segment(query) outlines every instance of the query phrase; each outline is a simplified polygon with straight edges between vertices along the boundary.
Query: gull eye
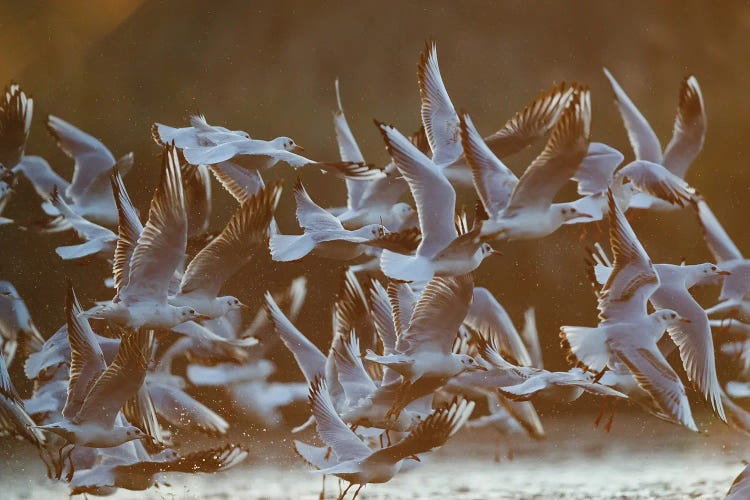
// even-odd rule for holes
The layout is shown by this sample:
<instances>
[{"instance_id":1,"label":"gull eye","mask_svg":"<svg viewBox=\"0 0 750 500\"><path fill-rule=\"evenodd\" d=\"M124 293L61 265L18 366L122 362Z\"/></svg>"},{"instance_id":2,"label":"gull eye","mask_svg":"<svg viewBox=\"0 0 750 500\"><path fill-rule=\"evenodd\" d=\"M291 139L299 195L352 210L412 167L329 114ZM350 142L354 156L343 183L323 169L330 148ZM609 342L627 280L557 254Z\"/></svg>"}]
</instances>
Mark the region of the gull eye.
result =
<instances>
[{"instance_id":1,"label":"gull eye","mask_svg":"<svg viewBox=\"0 0 750 500\"><path fill-rule=\"evenodd\" d=\"M717 267L713 265L712 264L711 269L712 271L716 271L717 269Z\"/></svg>"},{"instance_id":2,"label":"gull eye","mask_svg":"<svg viewBox=\"0 0 750 500\"><path fill-rule=\"evenodd\" d=\"M674 314L670 314L670 318L673 319L677 318L676 317L676 314L672 313Z\"/></svg>"}]
</instances>

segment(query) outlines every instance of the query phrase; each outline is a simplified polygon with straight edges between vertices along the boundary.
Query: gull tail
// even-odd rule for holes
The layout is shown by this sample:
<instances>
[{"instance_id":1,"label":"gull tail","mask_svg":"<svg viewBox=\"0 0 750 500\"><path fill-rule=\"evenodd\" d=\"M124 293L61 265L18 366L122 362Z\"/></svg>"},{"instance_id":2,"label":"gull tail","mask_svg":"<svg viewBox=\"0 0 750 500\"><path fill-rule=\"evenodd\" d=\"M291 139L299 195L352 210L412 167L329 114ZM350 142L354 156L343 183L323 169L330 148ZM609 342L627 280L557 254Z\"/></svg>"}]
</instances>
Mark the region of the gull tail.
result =
<instances>
[{"instance_id":1,"label":"gull tail","mask_svg":"<svg viewBox=\"0 0 750 500\"><path fill-rule=\"evenodd\" d=\"M413 364L413 360L406 356L399 354L392 354L380 356L368 349L364 359L372 362L386 366L403 375L406 377L406 369Z\"/></svg>"},{"instance_id":2,"label":"gull tail","mask_svg":"<svg viewBox=\"0 0 750 500\"><path fill-rule=\"evenodd\" d=\"M272 234L269 243L272 260L285 262L298 260L306 256L314 249L315 244L311 237L307 234L297 235L290 235Z\"/></svg>"},{"instance_id":3,"label":"gull tail","mask_svg":"<svg viewBox=\"0 0 750 500\"><path fill-rule=\"evenodd\" d=\"M390 278L403 281L427 282L434 276L434 270L429 260L420 256L414 256L404 255L387 250L383 250L380 262L383 273Z\"/></svg>"},{"instance_id":4,"label":"gull tail","mask_svg":"<svg viewBox=\"0 0 750 500\"><path fill-rule=\"evenodd\" d=\"M562 326L560 331L561 343L562 347L569 351L569 361L584 365L588 370L598 372L602 370L606 367L610 357L606 344L606 339L603 331L597 328L574 326Z\"/></svg>"}]
</instances>

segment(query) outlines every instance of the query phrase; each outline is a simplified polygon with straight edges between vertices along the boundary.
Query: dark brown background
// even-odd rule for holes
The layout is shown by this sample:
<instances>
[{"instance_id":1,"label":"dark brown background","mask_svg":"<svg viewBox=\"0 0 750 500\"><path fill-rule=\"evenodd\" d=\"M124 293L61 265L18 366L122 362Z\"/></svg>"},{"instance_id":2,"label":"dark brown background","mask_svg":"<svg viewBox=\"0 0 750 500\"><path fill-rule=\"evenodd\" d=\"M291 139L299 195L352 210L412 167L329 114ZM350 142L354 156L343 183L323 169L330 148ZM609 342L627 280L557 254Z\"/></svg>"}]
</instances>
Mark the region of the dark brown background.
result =
<instances>
[{"instance_id":1,"label":"dark brown background","mask_svg":"<svg viewBox=\"0 0 750 500\"><path fill-rule=\"evenodd\" d=\"M705 97L709 127L705 149L688 174L688 180L704 194L741 248L747 247L748 172L750 97L747 92L750 13L748 2L431 2L220 2L142 2L0 2L0 82L17 81L35 98L35 117L28 152L46 157L57 171L69 176L73 164L57 149L43 126L46 114L56 114L100 138L117 156L133 150L137 165L125 180L136 204L145 209L157 178L158 150L149 138L149 125L155 121L181 125L191 112L204 112L210 122L248 131L253 137L266 138L289 134L317 160L337 157L330 113L335 104L333 80L339 76L348 119L367 159L382 164L388 159L371 118L392 122L407 133L417 128L419 108L415 66L426 37L437 40L442 73L455 105L470 112L481 132L490 133L544 88L559 80L578 80L592 86L594 140L607 142L633 157L601 69L606 64L647 117L664 143L670 137L680 79L690 71L698 77ZM565 367L556 336L561 324L595 324L594 300L586 277L579 228L567 228L544 240L502 246L505 256L488 261L476 273L477 282L490 287L518 322L525 307L536 305L546 359L551 368ZM46 337L61 324L65 276L69 275L87 300L108 298L100 279L106 269L100 262L84 266L59 261L52 248L70 239L62 235L45 236L6 226L0 229L0 276L16 284ZM330 306L341 266L312 259L299 264L250 266L227 287L249 303L259 304L265 288L281 288L292 277L305 271L312 285L301 329L323 346L329 338ZM692 211L677 215L641 214L633 224L655 262L698 262L709 258ZM311 195L323 205L343 204L345 197L342 181L312 173L303 175ZM39 200L23 180L7 214L25 223L40 218ZM236 205L217 188L213 223L219 229ZM287 191L279 211L283 229L294 231L293 206ZM532 155L511 158L508 165L520 174ZM295 175L285 165L269 175L285 177L289 187ZM473 194L462 193L463 202L473 204ZM296 368L290 368L288 377L297 378Z\"/></svg>"}]
</instances>

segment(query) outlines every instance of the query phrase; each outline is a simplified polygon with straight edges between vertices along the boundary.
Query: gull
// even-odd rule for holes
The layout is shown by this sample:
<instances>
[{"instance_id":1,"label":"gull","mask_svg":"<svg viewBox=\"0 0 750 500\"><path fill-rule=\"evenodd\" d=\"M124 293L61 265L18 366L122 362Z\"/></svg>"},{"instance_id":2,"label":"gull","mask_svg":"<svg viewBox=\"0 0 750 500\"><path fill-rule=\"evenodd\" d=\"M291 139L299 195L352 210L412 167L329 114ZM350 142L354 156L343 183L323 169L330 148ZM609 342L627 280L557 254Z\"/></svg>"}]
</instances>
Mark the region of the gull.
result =
<instances>
[{"instance_id":1,"label":"gull","mask_svg":"<svg viewBox=\"0 0 750 500\"><path fill-rule=\"evenodd\" d=\"M471 274L447 278L438 277L432 279L426 286L414 309L408 328L398 339L395 353L381 356L368 352L366 359L386 366L401 374L405 384L412 384L423 378L444 380L466 371L487 370L471 356L464 354L453 354L451 350L456 335L468 312L472 298L473 282Z\"/></svg>"},{"instance_id":2,"label":"gull","mask_svg":"<svg viewBox=\"0 0 750 500\"><path fill-rule=\"evenodd\" d=\"M305 232L301 235L289 235L275 234L271 235L269 244L272 258L276 261L289 261L298 260L311 253L323 257L339 260L351 260L363 254L364 245L385 235L387 230L380 224L370 224L355 230L346 230L337 218L316 204L309 196L300 179L298 179L294 187L294 194L297 207L296 214L298 222Z\"/></svg>"},{"instance_id":3,"label":"gull","mask_svg":"<svg viewBox=\"0 0 750 500\"><path fill-rule=\"evenodd\" d=\"M147 336L136 333L126 334L122 339L115 358L111 364L107 366L101 349L87 320L81 316L81 308L71 286L66 299L67 330L71 349L70 376L67 400L62 411L63 421L37 427L58 435L71 444L92 447L113 447L128 441L149 437L137 427L130 425L115 425L116 416L125 403L138 391L144 380L148 363Z\"/></svg>"},{"instance_id":4,"label":"gull","mask_svg":"<svg viewBox=\"0 0 750 500\"><path fill-rule=\"evenodd\" d=\"M324 443L331 448L337 459L336 464L316 472L334 475L351 483L341 495L343 499L351 486L357 484L358 488L351 499L355 499L363 486L369 483L383 483L389 481L401 470L404 460L415 457L421 453L426 453L442 445L463 426L473 410L474 403L464 401L452 403L449 407L437 410L422 422L403 439L395 444L373 452L341 419L332 402L324 380L318 379L310 386L310 404L317 423L317 431Z\"/></svg>"},{"instance_id":5,"label":"gull","mask_svg":"<svg viewBox=\"0 0 750 500\"><path fill-rule=\"evenodd\" d=\"M13 193L13 184L15 180L15 175L0 164L0 226L10 224L14 222L12 219L2 216L2 214L9 202Z\"/></svg>"},{"instance_id":6,"label":"gull","mask_svg":"<svg viewBox=\"0 0 750 500\"><path fill-rule=\"evenodd\" d=\"M24 407L24 403L11 382L4 356L0 352L0 437L8 435L20 437L37 448L49 471L53 470L51 464L52 459L47 450L47 441L42 431L36 428L36 424L29 415Z\"/></svg>"},{"instance_id":7,"label":"gull","mask_svg":"<svg viewBox=\"0 0 750 500\"><path fill-rule=\"evenodd\" d=\"M246 131L237 130L233 131L221 126L211 125L207 123L205 116L201 115L194 115L189 118L190 127L175 128L159 123L153 123L151 129L152 137L156 143L160 146L168 145L174 142L177 147L181 149L203 146L213 146L225 141L227 142L244 139L250 139L250 135Z\"/></svg>"},{"instance_id":8,"label":"gull","mask_svg":"<svg viewBox=\"0 0 750 500\"><path fill-rule=\"evenodd\" d=\"M434 163L454 184L472 187L472 175L468 168L459 131L460 121L443 82L438 63L436 45L427 41L418 65L418 78L421 100L421 118ZM521 150L545 135L554 125L571 96L573 89L566 89L563 83L541 94L528 106L516 114L499 130L485 139L490 149L499 156L508 156Z\"/></svg>"},{"instance_id":9,"label":"gull","mask_svg":"<svg viewBox=\"0 0 750 500\"><path fill-rule=\"evenodd\" d=\"M5 281L0 281L0 347L7 363L11 364L15 356L19 340L25 344L28 354L38 351L44 343L44 339L34 323L25 303L12 283Z\"/></svg>"},{"instance_id":10,"label":"gull","mask_svg":"<svg viewBox=\"0 0 750 500\"><path fill-rule=\"evenodd\" d=\"M100 495L104 492L111 492L113 488L122 488L134 491L143 491L157 484L157 478L166 473L214 473L227 470L239 464L247 458L249 452L240 446L230 444L222 447L198 451L183 455L171 450L166 450L153 457L140 457L134 452L128 453L127 448L116 455L110 454L102 456L102 460L90 469L76 472L71 482L71 495L88 494Z\"/></svg>"},{"instance_id":11,"label":"gull","mask_svg":"<svg viewBox=\"0 0 750 500\"><path fill-rule=\"evenodd\" d=\"M679 96L679 102L671 140L663 151L659 140L648 122L627 95L609 71L605 67L604 72L610 83L632 147L637 160L644 160L662 165L678 178L684 179L688 169L703 147L706 131L706 117L702 94L696 78L690 74L682 80ZM630 203L635 208L648 208L666 210L675 207L654 199L653 197L641 194L636 196Z\"/></svg>"},{"instance_id":12,"label":"gull","mask_svg":"<svg viewBox=\"0 0 750 500\"><path fill-rule=\"evenodd\" d=\"M75 160L74 173L70 183L54 172L42 158L30 162L25 159L20 165L20 170L30 181L39 195L45 200L55 186L73 211L82 217L106 226L113 226L117 224L118 216L109 179L115 165L123 176L133 166L132 152L116 160L112 154L99 140L57 117L50 115L46 126L59 146L67 155ZM43 208L48 215L55 216L61 215L50 203L44 203Z\"/></svg>"},{"instance_id":13,"label":"gull","mask_svg":"<svg viewBox=\"0 0 750 500\"><path fill-rule=\"evenodd\" d=\"M268 189L261 189L238 209L227 224L223 231L199 252L190 262L182 277L178 293L169 298L169 303L175 306L190 306L200 314L212 318L222 316L230 310L245 307L235 296L218 296L222 286L227 280L253 258L255 252L266 248L266 233L281 194L281 186L278 184Z\"/></svg>"},{"instance_id":14,"label":"gull","mask_svg":"<svg viewBox=\"0 0 750 500\"><path fill-rule=\"evenodd\" d=\"M486 257L496 253L489 244L481 243L478 229L459 236L454 224L456 194L454 189L434 162L420 151L394 127L376 122L383 136L387 149L409 186L416 205L422 239L414 255L403 255L387 249L381 253L381 267L384 274L391 278L405 281L427 282L434 276L454 276L468 273L477 268Z\"/></svg>"},{"instance_id":15,"label":"gull","mask_svg":"<svg viewBox=\"0 0 750 500\"><path fill-rule=\"evenodd\" d=\"M695 205L703 231L703 235L717 265L721 270L728 271L731 275L725 277L718 303L705 311L710 315L737 313L744 320L750 320L750 304L747 303L746 298L750 292L750 260L744 258L741 252L713 213L705 200L699 199Z\"/></svg>"},{"instance_id":16,"label":"gull","mask_svg":"<svg viewBox=\"0 0 750 500\"><path fill-rule=\"evenodd\" d=\"M708 317L704 309L693 297L688 290L695 286L714 284L731 275L730 271L722 271L714 263L691 265L654 264L654 268L659 279L659 285L648 300L657 310L668 309L675 311L689 322L679 322L668 327L667 331L670 337L679 349L682 362L689 379L697 385L722 420L726 420L721 402L721 386L717 377L712 334ZM601 252L593 257L600 262L596 267L597 279L601 284L607 281L611 268L606 255Z\"/></svg>"},{"instance_id":17,"label":"gull","mask_svg":"<svg viewBox=\"0 0 750 500\"><path fill-rule=\"evenodd\" d=\"M80 238L84 239L85 243L56 247L55 252L64 260L76 260L95 255L107 260L113 257L118 236L109 229L94 223L74 212L63 199L56 187L50 194L49 201L77 234Z\"/></svg>"},{"instance_id":18,"label":"gull","mask_svg":"<svg viewBox=\"0 0 750 500\"><path fill-rule=\"evenodd\" d=\"M190 306L177 307L168 303L169 284L173 274L184 258L187 226L180 172L176 149L172 146L166 146L162 155L162 170L160 182L152 198L148 221L140 234L131 234L140 225L135 214L121 207L121 223L113 268L117 293L113 301L85 315L93 318L107 319L121 325L136 329L144 327L168 329L186 321L205 318Z\"/></svg>"},{"instance_id":19,"label":"gull","mask_svg":"<svg viewBox=\"0 0 750 500\"><path fill-rule=\"evenodd\" d=\"M560 336L573 355L590 370L601 373L608 367L615 369L623 364L631 372L640 387L650 395L655 405L665 414L691 430L697 431L683 385L658 348L657 343L667 328L690 320L669 309L661 309L647 315L647 302L660 285L659 277L652 263L610 192L609 198L610 242L614 256L613 271L599 294L598 305L600 322L597 328L562 326Z\"/></svg>"},{"instance_id":20,"label":"gull","mask_svg":"<svg viewBox=\"0 0 750 500\"><path fill-rule=\"evenodd\" d=\"M516 383L496 388L500 394L514 401L528 401L532 399L540 399L557 402L567 403L577 400L585 391L597 396L626 398L627 396L607 386L594 382L594 377L577 367L565 372L553 372L539 368L524 366L517 366L505 360L498 350L493 337L486 339L481 335L475 335L481 357L495 368L511 372L516 379Z\"/></svg>"},{"instance_id":21,"label":"gull","mask_svg":"<svg viewBox=\"0 0 750 500\"><path fill-rule=\"evenodd\" d=\"M555 125L545 148L526 170L519 181L489 149L482 141L468 116L464 114L461 118L460 129L466 157L471 166L476 188L489 219L482 225L482 235L491 238L510 240L539 238L551 234L567 221L574 219L588 218L589 214L578 211L572 203L554 203L554 196L575 173L588 150L590 130L590 95L587 88L576 87L573 96Z\"/></svg>"},{"instance_id":22,"label":"gull","mask_svg":"<svg viewBox=\"0 0 750 500\"><path fill-rule=\"evenodd\" d=\"M695 190L682 179L661 165L647 160L637 159L618 169L624 157L619 151L603 143L590 143L587 155L572 178L578 183L578 193L583 196L573 204L577 209L588 211L592 220L602 220L608 212L607 191L611 188L622 210L626 211L630 208L648 208L637 204L637 200L648 198L661 207L672 205L682 207L695 199ZM574 219L567 223L579 223Z\"/></svg>"},{"instance_id":23,"label":"gull","mask_svg":"<svg viewBox=\"0 0 750 500\"><path fill-rule=\"evenodd\" d=\"M408 185L401 179L397 179L392 175L387 175L381 178L367 181L346 178L347 191L347 206L337 217L346 229L355 229L366 225L379 223L388 230L394 232L402 230L415 217L415 211L410 205L398 201L399 197L406 191ZM364 158L350 128L344 113L339 92L338 79L335 84L338 109L333 113L334 125L341 161L364 163ZM385 168L386 174L396 168L390 165Z\"/></svg>"},{"instance_id":24,"label":"gull","mask_svg":"<svg viewBox=\"0 0 750 500\"><path fill-rule=\"evenodd\" d=\"M186 160L193 165L213 165L232 160L248 170L264 171L273 167L281 161L296 169L306 167L335 172L346 177L366 178L376 178L384 175L378 170L361 163L343 162L316 162L298 154L302 149L290 137L281 136L269 141L249 138L225 129L223 131L205 134L199 133L194 137L184 136L178 132L170 134L165 133L166 137L180 140L180 144L175 143L181 150ZM164 145L170 143L161 136L166 130L162 125L156 124L156 141ZM208 125L203 118L202 124ZM190 122L195 124L196 120Z\"/></svg>"}]
</instances>

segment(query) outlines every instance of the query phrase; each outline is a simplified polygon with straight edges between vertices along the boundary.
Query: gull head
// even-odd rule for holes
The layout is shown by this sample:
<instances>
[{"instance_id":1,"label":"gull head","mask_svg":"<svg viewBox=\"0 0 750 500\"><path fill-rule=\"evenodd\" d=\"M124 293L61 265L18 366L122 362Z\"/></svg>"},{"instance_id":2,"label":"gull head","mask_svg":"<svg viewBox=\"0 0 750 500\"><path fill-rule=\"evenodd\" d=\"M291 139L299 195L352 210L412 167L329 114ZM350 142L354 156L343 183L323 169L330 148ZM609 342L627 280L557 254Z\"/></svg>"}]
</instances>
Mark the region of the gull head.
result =
<instances>
[{"instance_id":1,"label":"gull head","mask_svg":"<svg viewBox=\"0 0 750 500\"><path fill-rule=\"evenodd\" d=\"M225 296L219 298L220 303L225 307L227 311L239 309L249 309L249 307L241 302L239 299L233 296Z\"/></svg>"},{"instance_id":2,"label":"gull head","mask_svg":"<svg viewBox=\"0 0 750 500\"><path fill-rule=\"evenodd\" d=\"M154 439L139 428L135 426L129 425L121 428L122 436L125 442L141 439Z\"/></svg>"},{"instance_id":3,"label":"gull head","mask_svg":"<svg viewBox=\"0 0 750 500\"><path fill-rule=\"evenodd\" d=\"M271 141L272 145L277 149L289 151L295 153L301 153L305 149L296 144L293 139L285 136L281 136L276 138Z\"/></svg>"},{"instance_id":4,"label":"gull head","mask_svg":"<svg viewBox=\"0 0 750 500\"><path fill-rule=\"evenodd\" d=\"M558 214L562 221L569 221L574 219L585 218L594 218L590 214L582 212L573 206L569 203L562 203L557 206L552 206L558 210Z\"/></svg>"},{"instance_id":5,"label":"gull head","mask_svg":"<svg viewBox=\"0 0 750 500\"><path fill-rule=\"evenodd\" d=\"M370 240L377 239L382 237L388 233L387 229L383 226L379 224L371 224L361 227L353 232L358 236Z\"/></svg>"},{"instance_id":6,"label":"gull head","mask_svg":"<svg viewBox=\"0 0 750 500\"><path fill-rule=\"evenodd\" d=\"M179 318L182 322L193 321L197 320L198 321L202 320L209 319L208 317L200 314L194 308L187 306L182 307L177 308Z\"/></svg>"},{"instance_id":7,"label":"gull head","mask_svg":"<svg viewBox=\"0 0 750 500\"><path fill-rule=\"evenodd\" d=\"M669 309L663 309L653 313L652 315L659 323L665 327L681 323L690 323L691 321L687 318L680 316L676 311Z\"/></svg>"},{"instance_id":8,"label":"gull head","mask_svg":"<svg viewBox=\"0 0 750 500\"><path fill-rule=\"evenodd\" d=\"M462 367L461 372L474 371L487 371L487 368L482 365L476 361L476 359L469 355L464 354L460 354L456 357Z\"/></svg>"},{"instance_id":9,"label":"gull head","mask_svg":"<svg viewBox=\"0 0 750 500\"><path fill-rule=\"evenodd\" d=\"M484 243L480 246L480 250L482 258L483 259L492 255L498 255L498 256L502 255L502 253L495 249L488 243Z\"/></svg>"},{"instance_id":10,"label":"gull head","mask_svg":"<svg viewBox=\"0 0 750 500\"><path fill-rule=\"evenodd\" d=\"M391 212L396 219L400 222L404 222L411 217L416 213L413 207L408 204L403 202L399 202L391 207Z\"/></svg>"},{"instance_id":11,"label":"gull head","mask_svg":"<svg viewBox=\"0 0 750 500\"><path fill-rule=\"evenodd\" d=\"M727 276L731 275L731 272L722 269L716 265L711 263L705 263L692 266L695 270L696 277L695 278L696 284L713 284L718 282Z\"/></svg>"}]
</instances>

